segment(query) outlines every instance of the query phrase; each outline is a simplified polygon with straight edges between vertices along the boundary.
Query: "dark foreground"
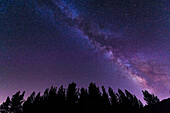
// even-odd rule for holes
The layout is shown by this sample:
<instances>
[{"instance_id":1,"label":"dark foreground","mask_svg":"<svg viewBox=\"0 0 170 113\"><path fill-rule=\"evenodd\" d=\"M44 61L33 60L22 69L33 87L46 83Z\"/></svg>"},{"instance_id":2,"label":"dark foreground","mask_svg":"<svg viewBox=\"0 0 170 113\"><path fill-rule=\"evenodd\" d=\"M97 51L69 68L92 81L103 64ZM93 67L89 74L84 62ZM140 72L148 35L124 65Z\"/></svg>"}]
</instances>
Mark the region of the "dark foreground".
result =
<instances>
[{"instance_id":1,"label":"dark foreground","mask_svg":"<svg viewBox=\"0 0 170 113\"><path fill-rule=\"evenodd\" d=\"M118 92L114 92L109 86L108 91L105 90L104 86L101 87L101 89L93 83L90 83L88 89L83 88L79 89L77 88L75 83L70 83L67 89L62 86L59 88L53 86L49 89L45 90L44 94L41 95L40 93L36 94L34 91L26 100L24 100L24 96L25 92L21 93L20 91L13 95L12 98L7 97L6 101L0 106L0 113L170 113L170 99L164 100L160 102L156 95L151 94L147 91L142 91L143 93L144 99L147 104L145 107L137 97L126 90L124 92L118 88Z\"/></svg>"}]
</instances>

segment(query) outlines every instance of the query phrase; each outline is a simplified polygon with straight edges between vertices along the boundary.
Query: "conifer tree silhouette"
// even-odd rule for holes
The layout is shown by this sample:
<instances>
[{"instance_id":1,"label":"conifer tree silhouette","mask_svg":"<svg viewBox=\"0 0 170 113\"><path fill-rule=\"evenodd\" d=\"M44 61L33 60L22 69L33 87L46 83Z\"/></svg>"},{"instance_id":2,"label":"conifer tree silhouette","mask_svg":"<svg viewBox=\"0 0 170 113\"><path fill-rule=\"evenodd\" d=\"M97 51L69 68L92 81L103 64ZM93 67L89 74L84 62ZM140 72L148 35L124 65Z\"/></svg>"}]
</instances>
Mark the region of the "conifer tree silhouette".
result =
<instances>
[{"instance_id":1,"label":"conifer tree silhouette","mask_svg":"<svg viewBox=\"0 0 170 113\"><path fill-rule=\"evenodd\" d=\"M141 108L143 107L142 101L141 103L140 99L139 101L135 95L134 94L133 103L134 101L133 105L135 109L138 108L136 109Z\"/></svg>"},{"instance_id":2,"label":"conifer tree silhouette","mask_svg":"<svg viewBox=\"0 0 170 113\"><path fill-rule=\"evenodd\" d=\"M25 113L29 113L33 112L34 107L33 104L35 100L35 92L33 92L27 99L24 103L23 106L23 112Z\"/></svg>"},{"instance_id":3,"label":"conifer tree silhouette","mask_svg":"<svg viewBox=\"0 0 170 113\"><path fill-rule=\"evenodd\" d=\"M126 113L124 112L129 113L130 112L128 99L127 98L124 92L120 89L118 89L118 93L117 94L119 102L119 109L121 113Z\"/></svg>"},{"instance_id":4,"label":"conifer tree silhouette","mask_svg":"<svg viewBox=\"0 0 170 113\"><path fill-rule=\"evenodd\" d=\"M71 83L71 85L70 83L67 89L67 106L69 111L75 112L77 103L78 101L78 89L76 88L76 84L75 83Z\"/></svg>"},{"instance_id":5,"label":"conifer tree silhouette","mask_svg":"<svg viewBox=\"0 0 170 113\"><path fill-rule=\"evenodd\" d=\"M49 97L48 95L47 105L46 105L49 111L51 112L55 111L55 110L57 106L56 107L57 101L57 97L56 90L57 92L57 87L54 87L52 86L49 91Z\"/></svg>"},{"instance_id":6,"label":"conifer tree silhouette","mask_svg":"<svg viewBox=\"0 0 170 113\"><path fill-rule=\"evenodd\" d=\"M57 94L57 104L56 105L58 109L57 111L60 113L65 112L66 111L65 106L66 108L66 101L65 88L64 90L63 86L61 86L58 91Z\"/></svg>"},{"instance_id":7,"label":"conifer tree silhouette","mask_svg":"<svg viewBox=\"0 0 170 113\"><path fill-rule=\"evenodd\" d=\"M6 101L2 103L2 106L1 104L0 109L1 113L9 113L10 111L10 104L11 102L9 97L7 97Z\"/></svg>"},{"instance_id":8,"label":"conifer tree silhouette","mask_svg":"<svg viewBox=\"0 0 170 113\"><path fill-rule=\"evenodd\" d=\"M34 106L34 112L37 113L35 112L39 113L42 112L43 113L42 110L43 112L42 104L43 106L42 101L43 103L42 98L42 96L41 98L40 92L36 95L35 100L33 104Z\"/></svg>"},{"instance_id":9,"label":"conifer tree silhouette","mask_svg":"<svg viewBox=\"0 0 170 113\"><path fill-rule=\"evenodd\" d=\"M108 94L103 85L101 88L101 93L99 87L94 83L90 83L88 89L82 88L81 87L80 93L75 83L71 83L66 90L66 92L62 85L57 92L57 87L52 86L51 88L47 88L41 97L40 92L36 95L34 91L24 102L24 96L25 92L24 91L21 95L19 90L15 95L13 95L11 100L8 96L6 100L0 107L0 113L138 113L136 112L143 113L148 112L150 108L150 106L143 110L143 105L141 101L137 99L137 97L129 92L129 91L125 90L125 93L121 90L119 88L117 93L113 92L113 89L109 87L108 90ZM149 105L153 105L159 102L158 98L152 94L148 93L147 91L143 91L144 97L144 98L148 104Z\"/></svg>"},{"instance_id":10,"label":"conifer tree silhouette","mask_svg":"<svg viewBox=\"0 0 170 113\"><path fill-rule=\"evenodd\" d=\"M160 102L159 98L153 94L150 94L148 91L144 90L146 91L142 91L144 96L144 99L148 105L153 105Z\"/></svg>"},{"instance_id":11,"label":"conifer tree silhouette","mask_svg":"<svg viewBox=\"0 0 170 113\"><path fill-rule=\"evenodd\" d=\"M101 94L99 87L97 87L95 83L90 83L88 88L89 100L88 98L89 102L89 103L88 107L89 109L92 113L96 112L100 112L101 110L102 105L101 104L102 101Z\"/></svg>"},{"instance_id":12,"label":"conifer tree silhouette","mask_svg":"<svg viewBox=\"0 0 170 113\"><path fill-rule=\"evenodd\" d=\"M43 102L42 108L43 106L43 112L51 112L55 111L56 108L55 105L56 107L57 95L56 93L57 87L53 87L53 86L49 89L47 88L44 93L42 97L42 102L43 100L42 104Z\"/></svg>"},{"instance_id":13,"label":"conifer tree silhouette","mask_svg":"<svg viewBox=\"0 0 170 113\"><path fill-rule=\"evenodd\" d=\"M111 110L112 112L116 112L117 113L118 109L118 98L115 92L113 92L113 89L109 87L108 91L109 93L111 105Z\"/></svg>"},{"instance_id":14,"label":"conifer tree silhouette","mask_svg":"<svg viewBox=\"0 0 170 113\"><path fill-rule=\"evenodd\" d=\"M129 112L133 112L142 107L143 106L140 100L137 99L135 95L131 94L129 91L125 90L125 93L127 98L126 102L127 100L126 104L126 108L127 107Z\"/></svg>"},{"instance_id":15,"label":"conifer tree silhouette","mask_svg":"<svg viewBox=\"0 0 170 113\"><path fill-rule=\"evenodd\" d=\"M21 95L19 90L15 95L12 96L11 102L10 107L11 105L10 112L15 113L21 113L22 111L22 103L24 102L24 98L25 90Z\"/></svg>"},{"instance_id":16,"label":"conifer tree silhouette","mask_svg":"<svg viewBox=\"0 0 170 113\"><path fill-rule=\"evenodd\" d=\"M88 100L88 94L87 89L81 88L79 96L79 101L78 102L79 106L77 107L79 107L79 111L82 113L86 113L87 112Z\"/></svg>"},{"instance_id":17,"label":"conifer tree silhouette","mask_svg":"<svg viewBox=\"0 0 170 113\"><path fill-rule=\"evenodd\" d=\"M102 87L102 109L103 107L102 111L105 112L109 112L110 110L110 106L111 108L109 98L108 94L105 89L103 85Z\"/></svg>"}]
</instances>

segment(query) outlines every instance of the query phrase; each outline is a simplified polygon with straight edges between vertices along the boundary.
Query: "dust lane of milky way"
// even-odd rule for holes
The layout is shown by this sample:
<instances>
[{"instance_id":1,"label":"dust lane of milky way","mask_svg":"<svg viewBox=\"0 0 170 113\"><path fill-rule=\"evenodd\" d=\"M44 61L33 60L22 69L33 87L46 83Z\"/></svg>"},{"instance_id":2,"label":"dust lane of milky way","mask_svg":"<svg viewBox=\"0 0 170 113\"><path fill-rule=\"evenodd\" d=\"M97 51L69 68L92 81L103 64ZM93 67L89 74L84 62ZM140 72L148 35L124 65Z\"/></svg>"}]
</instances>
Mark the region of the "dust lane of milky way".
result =
<instances>
[{"instance_id":1,"label":"dust lane of milky way","mask_svg":"<svg viewBox=\"0 0 170 113\"><path fill-rule=\"evenodd\" d=\"M152 58L148 58L147 53L144 53L145 51L140 50L135 53L131 52L133 49L136 45L134 45L137 40L131 39L129 40L121 39L121 37L116 37L117 33L115 36L114 32L110 31L105 31L105 28L103 28L99 25L94 24L91 22L85 20L78 15L66 2L62 1L56 1L52 4L56 5L53 7L59 7L62 12L68 17L65 17L71 20L67 24L74 28L79 32L81 32L88 37L88 39L93 46L100 50L107 55L110 59L112 61L115 63L127 73L126 77L130 77L133 81L134 82L138 84L143 88L153 93L159 92L159 87L157 87L159 83L165 88L169 89L170 88L170 84L168 83L170 79L168 74L169 73L165 71L168 69L169 62L166 64L160 64L154 57L156 56L152 56L152 52L150 56ZM128 53L124 50L125 48L127 49L128 47ZM53 9L54 13L55 16L55 9ZM160 21L162 20L158 20L156 21ZM131 53L129 54L130 51Z\"/></svg>"},{"instance_id":2,"label":"dust lane of milky way","mask_svg":"<svg viewBox=\"0 0 170 113\"><path fill-rule=\"evenodd\" d=\"M79 45L83 44L85 49L85 45L89 45L92 53L86 53L82 55L91 54L94 52L102 53L101 58L98 62L102 65L99 71L104 71L118 73L115 69L119 70L121 74L117 74L123 77L127 83L122 83L124 82L117 83L119 77L116 77L116 75L105 75L99 77L97 72L93 72L96 81L106 81L104 85L109 85L115 82L116 87L131 89L136 95L141 96L141 94L137 94L143 89L146 89L162 98L169 96L170 80L170 56L169 21L169 5L168 0L158 1L155 2L144 0L135 1L127 0L128 1L120 0L111 1L97 0L92 1L88 0L75 0L71 1L65 0L52 0L44 1L46 0L25 1L7 0L5 1L0 1L0 14L2 15L0 19L2 24L0 33L1 49L1 55L0 62L1 68L0 72L2 80L6 79L13 80L21 90L29 89L29 93L33 90L39 91L37 89L31 88L33 85L26 85L21 88L18 78L22 78L25 83L32 84L39 84L39 88L45 88L57 82L54 76L58 77L58 84L66 83L66 81L76 80L81 80L87 78L89 82L94 80L90 75L85 77L80 75L79 77L71 74L68 76L61 74L62 78L52 69L58 69L63 70L62 67L66 69L64 64L65 62L70 63L70 70L74 70L75 66L71 65L81 62L83 66L84 60L77 62L75 59L74 63L66 61L62 61L58 64L62 68L56 68L56 64L49 64L53 61L58 62L57 60L56 54L63 54L62 58L58 58L61 60L66 60L68 56L75 57L70 51L76 52L82 49L75 49L75 40L78 41ZM44 69L40 74L42 67L45 68L47 76L52 75L48 82L43 82L47 85L45 85L39 81L45 81ZM84 67L83 72L86 70L88 71L97 69L97 65L93 64L92 69L88 69ZM62 37L62 35L70 38L56 39L58 38L53 39L49 37ZM5 71L6 67L12 70L7 75ZM5 82L0 85L7 84L9 88L13 83ZM101 64L105 58L111 62ZM74 50L66 48L72 44ZM52 48L54 51L53 53L47 52ZM31 79L35 79L36 83L31 83ZM36 59L36 66L32 66L34 63L34 59ZM15 36L7 36L11 34L19 34ZM110 81L104 78L109 76L110 76ZM78 52L75 58L81 56ZM23 72L19 71L20 66L25 68L21 68ZM8 42L12 43L15 45L5 44ZM9 61L14 62L8 66ZM59 48L55 46L58 45L63 45ZM22 77L15 75L20 74L24 76ZM61 44L58 44L57 40L60 40ZM20 60L14 60L19 56ZM17 80L13 79L13 73ZM27 76L28 72L33 75ZM43 32L47 33L42 37ZM95 61L99 56L95 56ZM77 35L78 33L78 38L74 39ZM42 42L43 39L48 42ZM60 49L58 53L54 52ZM114 67L110 67L110 65L114 65ZM109 66L109 69L104 68ZM12 50L19 50L16 52ZM37 50L35 53L32 51ZM25 48L22 50L19 48ZM12 68L11 66L16 66ZM82 83L83 85L87 83Z\"/></svg>"}]
</instances>

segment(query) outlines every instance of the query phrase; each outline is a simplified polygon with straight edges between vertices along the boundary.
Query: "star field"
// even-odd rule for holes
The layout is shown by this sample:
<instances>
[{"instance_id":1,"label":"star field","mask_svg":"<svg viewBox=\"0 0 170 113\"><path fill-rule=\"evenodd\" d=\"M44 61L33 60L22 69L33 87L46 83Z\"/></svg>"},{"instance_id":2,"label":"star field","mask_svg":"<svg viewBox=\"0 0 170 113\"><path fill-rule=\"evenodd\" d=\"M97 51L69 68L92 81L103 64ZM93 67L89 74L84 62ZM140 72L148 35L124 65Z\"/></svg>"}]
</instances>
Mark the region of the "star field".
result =
<instances>
[{"instance_id":1,"label":"star field","mask_svg":"<svg viewBox=\"0 0 170 113\"><path fill-rule=\"evenodd\" d=\"M26 90L28 96L31 91L43 91L45 87L49 87L52 85L66 85L70 82L75 81L80 86L86 87L91 81L95 82L99 85L111 86L116 90L120 88L129 90L139 97L141 97L141 90L145 89L156 94L162 99L169 96L170 84L170 40L169 36L170 24L170 9L168 0L157 0L153 1L143 0L77 0L42 0L28 1L4 0L0 2L0 76L1 102L5 99L7 95L11 95L18 90Z\"/></svg>"}]
</instances>

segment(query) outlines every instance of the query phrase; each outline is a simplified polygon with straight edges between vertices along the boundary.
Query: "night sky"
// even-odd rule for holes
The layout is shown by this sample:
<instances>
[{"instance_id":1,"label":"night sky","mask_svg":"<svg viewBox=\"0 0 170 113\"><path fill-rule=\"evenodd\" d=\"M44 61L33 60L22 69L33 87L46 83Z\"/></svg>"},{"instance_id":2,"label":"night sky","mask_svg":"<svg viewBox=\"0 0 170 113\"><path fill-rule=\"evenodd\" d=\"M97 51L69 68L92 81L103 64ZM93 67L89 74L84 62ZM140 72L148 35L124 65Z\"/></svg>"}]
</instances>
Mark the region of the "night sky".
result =
<instances>
[{"instance_id":1,"label":"night sky","mask_svg":"<svg viewBox=\"0 0 170 113\"><path fill-rule=\"evenodd\" d=\"M170 0L70 0L0 0L0 102L4 101L7 96L11 96L19 90L26 91L26 96L34 91L39 92L39 91L43 92L47 88L53 85L58 87L63 84L65 87L71 82L76 82L79 87L87 87L90 82L94 82L99 86L103 85L106 87L111 86L116 92L118 88L123 90L126 89L141 99L142 99L142 94L141 90L145 89L152 93L156 94L161 99L170 97L170 14Z\"/></svg>"}]
</instances>

